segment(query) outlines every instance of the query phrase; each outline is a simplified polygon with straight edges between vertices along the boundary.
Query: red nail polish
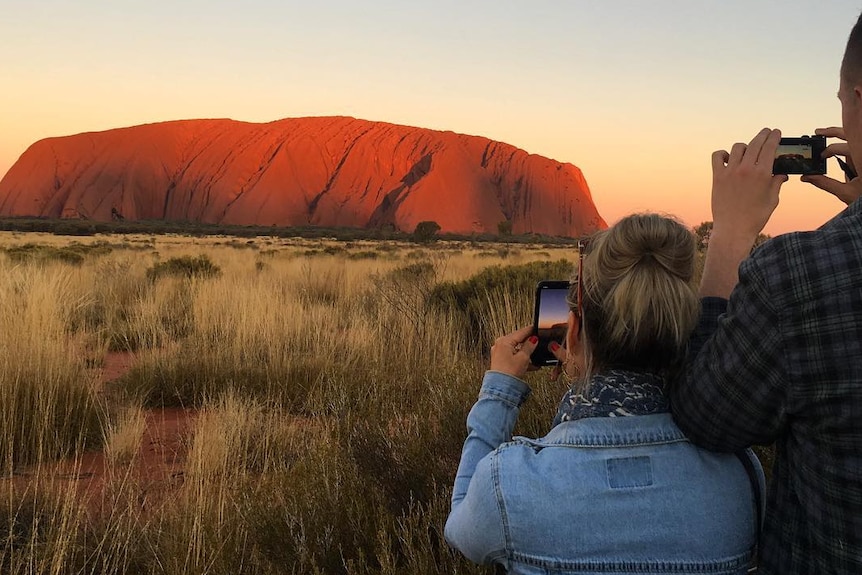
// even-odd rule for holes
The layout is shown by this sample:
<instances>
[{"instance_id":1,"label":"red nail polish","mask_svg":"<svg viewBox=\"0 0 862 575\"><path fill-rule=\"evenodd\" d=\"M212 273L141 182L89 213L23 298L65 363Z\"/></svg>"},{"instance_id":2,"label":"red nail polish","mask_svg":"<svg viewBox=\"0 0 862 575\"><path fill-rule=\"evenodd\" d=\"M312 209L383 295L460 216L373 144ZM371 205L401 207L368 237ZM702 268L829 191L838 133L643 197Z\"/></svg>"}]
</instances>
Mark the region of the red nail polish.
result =
<instances>
[{"instance_id":1,"label":"red nail polish","mask_svg":"<svg viewBox=\"0 0 862 575\"><path fill-rule=\"evenodd\" d=\"M550 349L555 352L560 348L560 345L556 342L552 342L550 345Z\"/></svg>"},{"instance_id":2,"label":"red nail polish","mask_svg":"<svg viewBox=\"0 0 862 575\"><path fill-rule=\"evenodd\" d=\"M532 344L536 344L538 341L538 337L534 335L529 338L529 342Z\"/></svg>"}]
</instances>

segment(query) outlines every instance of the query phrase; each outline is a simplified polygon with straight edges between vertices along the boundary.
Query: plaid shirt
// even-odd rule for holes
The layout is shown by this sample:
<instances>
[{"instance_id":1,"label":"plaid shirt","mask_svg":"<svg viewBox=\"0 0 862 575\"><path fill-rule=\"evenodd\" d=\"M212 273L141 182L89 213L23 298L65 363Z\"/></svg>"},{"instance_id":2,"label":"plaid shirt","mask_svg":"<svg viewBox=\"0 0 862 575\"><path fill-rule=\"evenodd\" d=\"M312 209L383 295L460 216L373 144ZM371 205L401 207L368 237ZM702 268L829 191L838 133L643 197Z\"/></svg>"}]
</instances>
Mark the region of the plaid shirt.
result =
<instances>
[{"instance_id":1,"label":"plaid shirt","mask_svg":"<svg viewBox=\"0 0 862 575\"><path fill-rule=\"evenodd\" d=\"M767 574L862 574L862 201L857 201L817 231L778 236L761 246L739 267L739 283L728 300L704 298L700 322L690 344L689 361L682 376L670 389L672 410L679 426L697 444L717 451L734 451L750 445L776 443L776 458L767 497L767 510L760 546L760 570Z\"/></svg>"}]
</instances>

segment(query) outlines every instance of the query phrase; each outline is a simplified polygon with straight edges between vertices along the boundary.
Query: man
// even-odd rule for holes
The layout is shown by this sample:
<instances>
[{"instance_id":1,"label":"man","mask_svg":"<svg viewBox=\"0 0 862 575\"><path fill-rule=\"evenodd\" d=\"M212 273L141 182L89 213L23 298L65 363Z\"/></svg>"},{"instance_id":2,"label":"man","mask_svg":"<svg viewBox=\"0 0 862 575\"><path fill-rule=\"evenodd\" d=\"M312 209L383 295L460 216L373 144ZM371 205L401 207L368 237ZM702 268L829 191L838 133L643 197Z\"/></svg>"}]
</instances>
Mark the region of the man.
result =
<instances>
[{"instance_id":1,"label":"man","mask_svg":"<svg viewBox=\"0 0 862 575\"><path fill-rule=\"evenodd\" d=\"M837 196L849 207L817 231L783 235L768 241L748 257L755 239L777 206L780 188L787 177L770 173L781 133L764 128L748 145L738 143L713 155L712 207L714 223L701 284L702 318L691 343L687 368L671 391L672 409L678 424L695 443L714 450L734 451L753 444L776 444L776 458L767 498L767 509L760 545L760 572L768 574L862 574L862 200L862 177L840 182L824 176L806 176L802 179ZM851 166L862 166L862 16L849 37L841 70L839 91L843 128L818 129L817 134L846 138L846 142L829 146L824 156L845 156Z\"/></svg>"}]
</instances>

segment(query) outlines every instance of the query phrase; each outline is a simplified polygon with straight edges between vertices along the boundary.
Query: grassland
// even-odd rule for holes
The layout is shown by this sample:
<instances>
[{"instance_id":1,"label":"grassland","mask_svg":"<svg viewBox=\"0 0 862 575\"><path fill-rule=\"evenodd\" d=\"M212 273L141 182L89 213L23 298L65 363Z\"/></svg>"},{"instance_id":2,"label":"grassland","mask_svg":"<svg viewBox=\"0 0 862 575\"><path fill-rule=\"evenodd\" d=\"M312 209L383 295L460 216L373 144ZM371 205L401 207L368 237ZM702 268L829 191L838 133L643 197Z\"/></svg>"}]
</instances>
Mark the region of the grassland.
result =
<instances>
[{"instance_id":1,"label":"grassland","mask_svg":"<svg viewBox=\"0 0 862 575\"><path fill-rule=\"evenodd\" d=\"M529 322L533 282L540 278L567 274L572 247L438 241L428 248L398 241L160 236L138 235L77 237L4 231L0 235L0 366L0 573L380 573L486 573L449 550L441 537L468 411L477 393L491 337ZM148 416L177 406L195 415L183 440L182 470L165 483L147 482L141 473ZM562 388L535 374L534 395L522 413L517 434L545 434ZM106 381L99 369L115 353L133 353L133 367L116 381ZM94 453L104 454L104 468L95 487L80 470Z\"/></svg>"}]
</instances>

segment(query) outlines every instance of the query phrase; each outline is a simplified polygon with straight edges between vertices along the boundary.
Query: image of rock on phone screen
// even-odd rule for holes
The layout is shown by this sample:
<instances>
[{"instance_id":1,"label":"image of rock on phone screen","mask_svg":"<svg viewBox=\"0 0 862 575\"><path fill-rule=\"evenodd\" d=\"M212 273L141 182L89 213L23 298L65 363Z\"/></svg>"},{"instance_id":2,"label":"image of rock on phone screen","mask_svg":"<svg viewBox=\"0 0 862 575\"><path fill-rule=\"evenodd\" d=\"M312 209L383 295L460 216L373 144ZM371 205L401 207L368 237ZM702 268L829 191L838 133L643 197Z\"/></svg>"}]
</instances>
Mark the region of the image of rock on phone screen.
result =
<instances>
[{"instance_id":1,"label":"image of rock on phone screen","mask_svg":"<svg viewBox=\"0 0 862 575\"><path fill-rule=\"evenodd\" d=\"M564 343L567 327L569 308L567 297L570 285L568 281L560 280L540 281L536 288L534 314L533 334L538 336L539 340L536 348L531 357L531 362L537 366L553 365L559 363L548 348L549 344L554 341L560 345Z\"/></svg>"}]
</instances>

